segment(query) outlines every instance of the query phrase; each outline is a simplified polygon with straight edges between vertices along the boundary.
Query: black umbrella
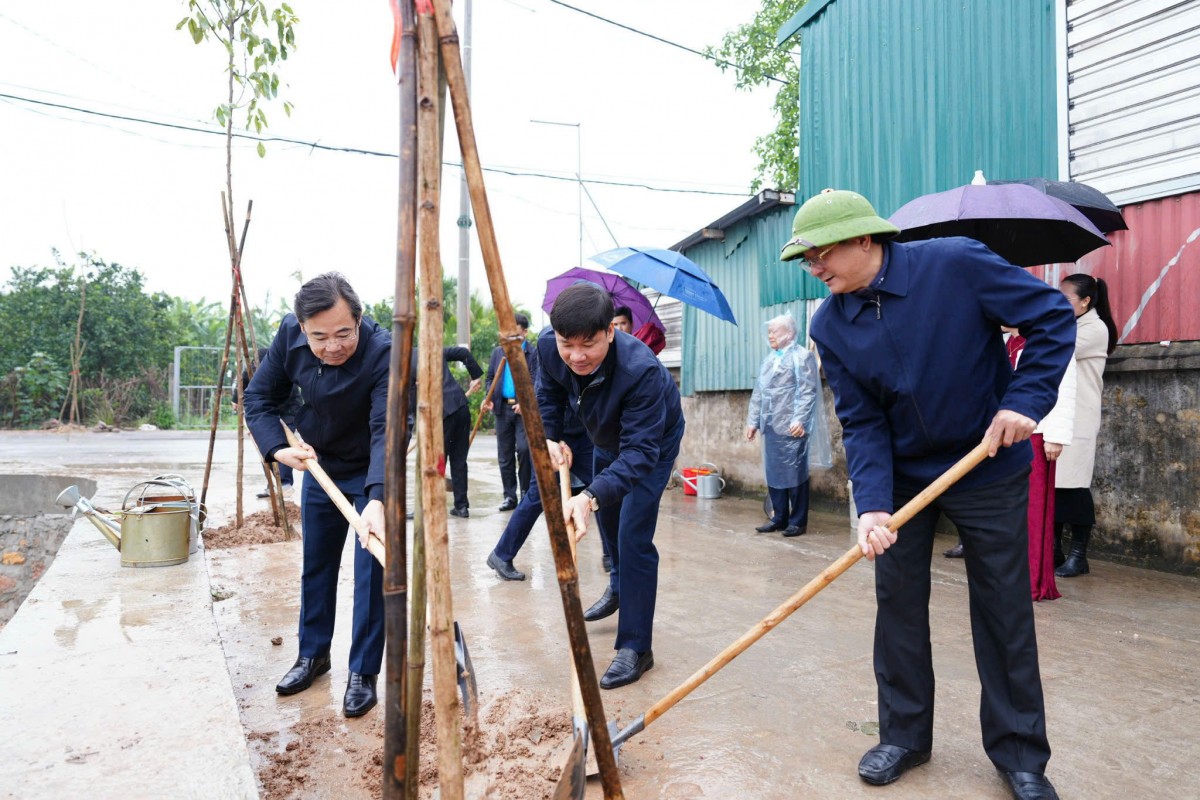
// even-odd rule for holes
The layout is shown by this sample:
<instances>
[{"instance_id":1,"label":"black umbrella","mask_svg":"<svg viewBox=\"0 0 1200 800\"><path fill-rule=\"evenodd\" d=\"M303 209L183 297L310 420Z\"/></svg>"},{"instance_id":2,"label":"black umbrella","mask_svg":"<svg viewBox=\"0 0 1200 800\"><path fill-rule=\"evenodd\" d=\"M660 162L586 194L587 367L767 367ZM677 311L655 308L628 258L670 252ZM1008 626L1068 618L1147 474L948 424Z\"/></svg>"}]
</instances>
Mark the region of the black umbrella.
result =
<instances>
[{"instance_id":1,"label":"black umbrella","mask_svg":"<svg viewBox=\"0 0 1200 800\"><path fill-rule=\"evenodd\" d=\"M1038 177L1014 181L987 181L997 185L1018 183L1028 185L1050 196L1063 200L1078 210L1085 216L1103 233L1128 229L1120 210L1104 193L1089 185L1073 181L1059 181Z\"/></svg>"},{"instance_id":2,"label":"black umbrella","mask_svg":"<svg viewBox=\"0 0 1200 800\"><path fill-rule=\"evenodd\" d=\"M1067 203L1024 184L1015 183L1002 185L969 185L943 192L921 196L905 204L888 219L903 230L895 238L901 242L953 236L969 237L981 242L1010 263L1021 266L1074 262L1087 253L1109 243L1102 233L1080 212Z\"/></svg>"}]
</instances>

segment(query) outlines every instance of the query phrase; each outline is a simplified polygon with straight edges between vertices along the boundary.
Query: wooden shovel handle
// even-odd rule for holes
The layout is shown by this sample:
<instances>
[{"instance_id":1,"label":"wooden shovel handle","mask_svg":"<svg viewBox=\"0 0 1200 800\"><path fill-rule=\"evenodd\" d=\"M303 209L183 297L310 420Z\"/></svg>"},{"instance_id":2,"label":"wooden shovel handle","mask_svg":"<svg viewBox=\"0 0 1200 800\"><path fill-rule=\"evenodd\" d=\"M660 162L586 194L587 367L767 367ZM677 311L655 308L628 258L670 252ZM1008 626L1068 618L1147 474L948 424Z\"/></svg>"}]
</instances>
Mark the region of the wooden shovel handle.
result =
<instances>
[{"instance_id":1,"label":"wooden shovel handle","mask_svg":"<svg viewBox=\"0 0 1200 800\"><path fill-rule=\"evenodd\" d=\"M560 492L568 540L570 544L572 560L577 563L576 550L576 537L573 519L565 512L571 496L571 484L570 469L565 461L559 466ZM573 657L570 662L573 715L578 719L586 719L586 713Z\"/></svg>"},{"instance_id":2,"label":"wooden shovel handle","mask_svg":"<svg viewBox=\"0 0 1200 800\"><path fill-rule=\"evenodd\" d=\"M644 715L639 730L651 723L798 609L856 562L864 555L857 543L832 564L670 693L654 704ZM985 440L895 513L888 524L889 530L896 531L988 456L989 443Z\"/></svg>"},{"instance_id":3,"label":"wooden shovel handle","mask_svg":"<svg viewBox=\"0 0 1200 800\"><path fill-rule=\"evenodd\" d=\"M468 450L472 444L484 416L483 405L490 401L492 397L497 383L502 379L503 373L506 363L506 356L503 356L490 386L482 404L478 415L469 439Z\"/></svg>"},{"instance_id":4,"label":"wooden shovel handle","mask_svg":"<svg viewBox=\"0 0 1200 800\"><path fill-rule=\"evenodd\" d=\"M314 458L306 460L307 471L315 478L355 531L367 538L367 549L381 565L386 566L385 544L368 529L365 522L354 507ZM299 447L301 442L288 426L281 420L289 445L294 448Z\"/></svg>"}]
</instances>

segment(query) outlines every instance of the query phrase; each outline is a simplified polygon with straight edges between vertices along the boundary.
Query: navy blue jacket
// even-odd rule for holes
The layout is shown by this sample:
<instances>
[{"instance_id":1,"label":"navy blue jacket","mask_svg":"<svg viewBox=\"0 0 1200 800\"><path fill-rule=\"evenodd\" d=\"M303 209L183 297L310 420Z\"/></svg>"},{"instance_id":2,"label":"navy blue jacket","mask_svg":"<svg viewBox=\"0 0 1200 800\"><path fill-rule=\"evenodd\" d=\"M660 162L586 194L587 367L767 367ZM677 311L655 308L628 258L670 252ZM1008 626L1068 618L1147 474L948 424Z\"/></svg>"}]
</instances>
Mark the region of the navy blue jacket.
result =
<instances>
[{"instance_id":1,"label":"navy blue jacket","mask_svg":"<svg viewBox=\"0 0 1200 800\"><path fill-rule=\"evenodd\" d=\"M449 369L449 363L455 361L463 364L472 380L483 376L483 371L468 348L459 346L445 346L443 350L443 382L442 387L443 409L443 418L449 417L453 413L460 409L468 406L468 400L464 391ZM411 432L416 408L416 384L419 360L419 354L416 341L414 342L411 357L410 408L409 418Z\"/></svg>"},{"instance_id":2,"label":"navy blue jacket","mask_svg":"<svg viewBox=\"0 0 1200 800\"><path fill-rule=\"evenodd\" d=\"M256 371L245 391L245 413L248 427L261 453L269 460L287 443L280 421L280 413L295 385L301 388L303 403L296 415L296 427L303 439L316 451L321 467L337 481L366 473L365 489L370 499L383 500L385 467L387 394L391 340L389 332L367 317L363 316L356 351L342 366L326 366L312 351L294 315L286 315L260 368Z\"/></svg>"},{"instance_id":3,"label":"navy blue jacket","mask_svg":"<svg viewBox=\"0 0 1200 800\"><path fill-rule=\"evenodd\" d=\"M548 326L539 336L537 350L541 366L537 390L539 406L547 438L556 441L563 439L565 411L569 408L575 409L589 437L595 446L618 456L611 465L595 477L589 488L602 506L617 502L650 473L660 459L660 446L667 434L684 424L679 392L668 371L646 345L628 334L617 331L606 358L589 384L581 390L574 374L558 354L554 331Z\"/></svg>"},{"instance_id":4,"label":"navy blue jacket","mask_svg":"<svg viewBox=\"0 0 1200 800\"><path fill-rule=\"evenodd\" d=\"M1007 262L973 239L956 237L909 243L885 243L878 304L853 293L830 296L813 317L810 329L835 397L837 414L841 422L856 506L861 511L893 511L893 475L926 485L980 443L989 424L999 409L1009 409L1039 422L1054 406L1058 385L1074 351L1075 327L1072 310L1060 291ZM958 482L960 487L983 486L1016 474L1031 463L1031 446L1024 442L1001 450ZM1017 327L1027 340L1019 371L1011 370L999 326Z\"/></svg>"}]
</instances>

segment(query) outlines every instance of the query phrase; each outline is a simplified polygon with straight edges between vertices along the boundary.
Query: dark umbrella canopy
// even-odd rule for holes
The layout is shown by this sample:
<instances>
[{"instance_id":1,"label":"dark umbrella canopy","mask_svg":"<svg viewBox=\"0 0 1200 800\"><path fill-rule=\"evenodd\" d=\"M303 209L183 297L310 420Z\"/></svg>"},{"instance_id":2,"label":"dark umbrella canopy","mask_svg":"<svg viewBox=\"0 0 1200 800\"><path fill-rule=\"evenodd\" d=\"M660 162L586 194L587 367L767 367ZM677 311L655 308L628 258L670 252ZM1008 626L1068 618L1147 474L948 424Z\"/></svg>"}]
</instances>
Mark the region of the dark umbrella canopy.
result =
<instances>
[{"instance_id":1,"label":"dark umbrella canopy","mask_svg":"<svg viewBox=\"0 0 1200 800\"><path fill-rule=\"evenodd\" d=\"M648 322L665 333L665 328L648 299L627 281L618 274L575 267L547 281L547 289L543 304L543 311L550 313L559 294L568 287L580 281L586 281L599 285L607 291L612 298L615 307L628 306L633 316L632 322L635 332Z\"/></svg>"},{"instance_id":2,"label":"dark umbrella canopy","mask_svg":"<svg viewBox=\"0 0 1200 800\"><path fill-rule=\"evenodd\" d=\"M999 185L1019 183L1028 185L1050 196L1063 200L1078 210L1086 217L1103 233L1128 229L1120 210L1103 192L1089 185L1073 181L1060 181L1037 177L1015 181L988 181L989 184Z\"/></svg>"},{"instance_id":3,"label":"dark umbrella canopy","mask_svg":"<svg viewBox=\"0 0 1200 800\"><path fill-rule=\"evenodd\" d=\"M591 256L590 260L612 271L722 319L737 324L728 302L719 288L699 266L678 252L663 249L622 247Z\"/></svg>"},{"instance_id":4,"label":"dark umbrella canopy","mask_svg":"<svg viewBox=\"0 0 1200 800\"><path fill-rule=\"evenodd\" d=\"M1015 183L999 185L969 185L943 192L921 196L904 205L888 219L902 229L896 241L912 241L951 236L964 236L978 240L1011 263L1021 266L1074 262L1087 253L1109 243L1100 231L1080 212L1067 203L1024 184Z\"/></svg>"}]
</instances>

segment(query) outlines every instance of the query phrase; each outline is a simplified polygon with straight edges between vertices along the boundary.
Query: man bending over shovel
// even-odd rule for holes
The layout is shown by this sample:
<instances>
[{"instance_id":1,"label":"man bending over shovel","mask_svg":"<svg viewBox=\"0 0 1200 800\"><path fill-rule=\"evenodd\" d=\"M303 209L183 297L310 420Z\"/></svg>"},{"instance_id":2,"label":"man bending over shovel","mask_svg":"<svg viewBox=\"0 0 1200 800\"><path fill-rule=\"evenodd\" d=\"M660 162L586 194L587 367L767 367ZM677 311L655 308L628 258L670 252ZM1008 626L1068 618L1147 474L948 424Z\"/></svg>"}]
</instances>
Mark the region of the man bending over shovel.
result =
<instances>
[{"instance_id":1,"label":"man bending over shovel","mask_svg":"<svg viewBox=\"0 0 1200 800\"><path fill-rule=\"evenodd\" d=\"M1058 800L1043 772L1050 757L1029 587L1027 517L1030 434L1055 403L1057 387L1073 351L1072 313L1061 293L971 239L955 237L903 244L887 241L900 230L877 215L868 200L853 192L828 190L808 200L795 215L792 240L783 248L782 260L796 259L834 294L814 316L810 328L835 396L859 518L857 539L865 556L875 562L877 604L874 661L878 690L880 742L863 756L857 769L864 782L882 786L931 758L934 690L929 621L930 567L935 523L942 512L959 528L964 548L973 641L982 688L980 715L984 749L1018 800ZM986 438L990 457L895 533L887 528L893 512ZM1011 371L999 330L1002 325L1017 327L1028 340L1020 371Z\"/></svg>"},{"instance_id":2,"label":"man bending over shovel","mask_svg":"<svg viewBox=\"0 0 1200 800\"><path fill-rule=\"evenodd\" d=\"M602 688L611 689L637 681L653 664L651 641L657 586L658 554L653 542L660 501L678 452L685 425L678 390L667 370L644 343L613 328L614 307L608 292L596 285L582 282L565 289L556 299L550 317L554 335L540 335L537 345L542 372L536 388L553 466L572 462L571 448L560 445L567 407L576 410L594 447L593 480L564 510L578 531L587 531L588 516L594 511L613 565L608 589L583 615L588 622L602 619L620 610L615 647L618 653L599 682Z\"/></svg>"},{"instance_id":3,"label":"man bending over shovel","mask_svg":"<svg viewBox=\"0 0 1200 800\"><path fill-rule=\"evenodd\" d=\"M319 454L322 467L360 514L369 529L383 538L386 411L391 339L388 331L362 315L362 303L343 275L328 272L305 283L294 298L294 314L286 315L271 345L269 354L245 391L246 420L258 448L268 462L273 460L306 472L308 460ZM309 688L315 678L329 671L339 568L348 528L346 518L317 481L304 479L301 501L303 552L298 660L276 687L278 694L291 695ZM343 702L346 717L360 717L377 704L376 681L381 668L385 636L381 565L356 539L354 558L354 597L348 685ZM301 386L304 403L295 417L304 443L290 448L280 424L280 412L294 385Z\"/></svg>"}]
</instances>

